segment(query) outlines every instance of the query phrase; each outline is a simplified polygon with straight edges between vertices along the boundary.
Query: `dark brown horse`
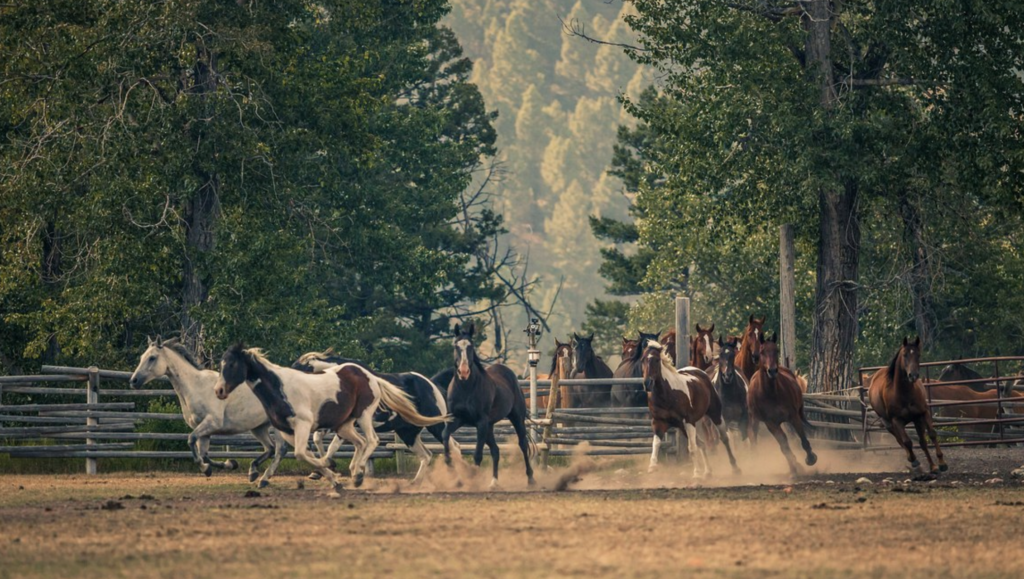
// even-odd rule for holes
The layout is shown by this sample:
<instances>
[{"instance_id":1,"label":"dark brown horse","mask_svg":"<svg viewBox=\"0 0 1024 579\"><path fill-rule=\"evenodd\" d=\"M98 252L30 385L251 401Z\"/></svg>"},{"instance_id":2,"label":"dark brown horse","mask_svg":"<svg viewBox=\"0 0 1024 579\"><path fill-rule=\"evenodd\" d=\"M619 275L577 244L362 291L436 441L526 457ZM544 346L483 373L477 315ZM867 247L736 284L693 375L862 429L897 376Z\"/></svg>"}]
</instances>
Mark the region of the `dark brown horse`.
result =
<instances>
[{"instance_id":1,"label":"dark brown horse","mask_svg":"<svg viewBox=\"0 0 1024 579\"><path fill-rule=\"evenodd\" d=\"M919 378L920 337L909 343L907 337L887 368L879 369L871 378L868 393L870 404L885 426L907 452L907 459L913 471L919 472L921 467L913 451L913 442L906 431L907 424L913 423L920 439L920 444L929 464L929 469L933 473L947 469L932 421L925 390ZM938 467L933 461L927 446L926 433L934 445L938 462Z\"/></svg>"},{"instance_id":2,"label":"dark brown horse","mask_svg":"<svg viewBox=\"0 0 1024 579\"><path fill-rule=\"evenodd\" d=\"M696 324L695 327L697 333L690 341L690 365L708 372L713 364L714 354L714 342L713 333L716 325L712 324L708 329L701 328L700 324Z\"/></svg>"},{"instance_id":3,"label":"dark brown horse","mask_svg":"<svg viewBox=\"0 0 1024 579\"><path fill-rule=\"evenodd\" d=\"M764 422L768 430L778 442L793 475L798 474L798 467L787 438L781 427L782 423L789 423L800 439L802 447L806 454L806 464L810 466L816 464L817 458L805 433L805 426L810 426L804 414L802 394L797 378L789 369L779 366L778 359L777 334L767 341L760 332L760 363L749 384L747 401L750 415L751 438L755 442L759 422Z\"/></svg>"},{"instance_id":4,"label":"dark brown horse","mask_svg":"<svg viewBox=\"0 0 1024 579\"><path fill-rule=\"evenodd\" d=\"M710 475L704 444L698 441L696 425L706 417L715 425L726 448L734 472L739 473L729 440L726 426L722 419L722 404L706 373L694 367L688 367L678 372L661 344L651 340L642 355L642 373L654 432L649 470L656 468L661 439L670 427L681 428L685 433L694 467L694 478L704 478Z\"/></svg>"},{"instance_id":5,"label":"dark brown horse","mask_svg":"<svg viewBox=\"0 0 1024 579\"><path fill-rule=\"evenodd\" d=\"M637 346L631 357L623 359L613 374L613 378L638 378L642 376L641 357L649 342L657 342L658 335L640 332L637 342ZM643 406L647 404L647 397L643 386L632 384L614 384L611 389L611 407L632 407Z\"/></svg>"},{"instance_id":6,"label":"dark brown horse","mask_svg":"<svg viewBox=\"0 0 1024 579\"><path fill-rule=\"evenodd\" d=\"M579 336L574 331L571 346L572 358L572 378L579 379L592 379L611 378L613 373L609 366L594 352L592 345L594 334L586 337ZM608 407L610 403L608 386L604 385L576 385L569 388L572 400L571 404L572 408L589 408Z\"/></svg>"},{"instance_id":7,"label":"dark brown horse","mask_svg":"<svg viewBox=\"0 0 1024 579\"><path fill-rule=\"evenodd\" d=\"M460 330L459 326L455 327L454 351L456 371L447 390L448 408L452 416L443 433L444 451L446 463L451 464L450 447L450 436L464 424L476 426L477 434L474 462L478 466L482 463L484 443L489 447L492 463L493 475L491 486L496 486L500 459L498 446L494 433L494 424L507 417L515 430L524 459L529 484L535 484L525 423L528 413L524 395L519 387L516 375L506 366L498 364L485 368L476 354L473 343L474 325L470 324Z\"/></svg>"},{"instance_id":8,"label":"dark brown horse","mask_svg":"<svg viewBox=\"0 0 1024 579\"><path fill-rule=\"evenodd\" d=\"M735 367L735 358L739 347L737 338L731 337L725 342L720 336L718 341L719 349L718 362L710 375L713 386L721 399L723 408L723 419L726 425L735 424L744 440L748 438L749 420L749 414L747 401L748 391L747 381Z\"/></svg>"},{"instance_id":9,"label":"dark brown horse","mask_svg":"<svg viewBox=\"0 0 1024 579\"><path fill-rule=\"evenodd\" d=\"M748 324L742 336L742 340L740 346L736 359L736 364L743 376L749 383L759 366L759 360L761 353L761 344L763 341L763 325L766 318L757 319L751 314L749 317Z\"/></svg>"}]
</instances>

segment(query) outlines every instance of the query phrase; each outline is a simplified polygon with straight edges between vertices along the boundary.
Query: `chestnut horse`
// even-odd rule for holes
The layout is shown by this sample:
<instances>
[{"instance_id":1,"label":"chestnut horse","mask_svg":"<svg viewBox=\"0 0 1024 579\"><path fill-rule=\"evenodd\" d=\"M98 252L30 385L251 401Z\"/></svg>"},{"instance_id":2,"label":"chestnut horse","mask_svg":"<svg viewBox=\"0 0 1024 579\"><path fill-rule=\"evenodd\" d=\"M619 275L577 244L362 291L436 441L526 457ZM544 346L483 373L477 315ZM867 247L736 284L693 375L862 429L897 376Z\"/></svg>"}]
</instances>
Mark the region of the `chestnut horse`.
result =
<instances>
[{"instance_id":1,"label":"chestnut horse","mask_svg":"<svg viewBox=\"0 0 1024 579\"><path fill-rule=\"evenodd\" d=\"M782 423L789 423L800 439L802 447L806 454L806 464L810 466L816 464L817 458L805 433L805 426L810 427L804 414L802 393L795 375L789 369L779 366L778 359L777 333L769 340L765 340L763 333L759 333L760 353L760 365L750 381L747 398L750 417L751 439L755 442L759 422L764 422L769 431L777 441L789 465L792 475L798 474L798 468L787 438L781 427Z\"/></svg>"},{"instance_id":2,"label":"chestnut horse","mask_svg":"<svg viewBox=\"0 0 1024 579\"><path fill-rule=\"evenodd\" d=\"M920 471L921 466L913 451L913 442L906 431L906 425L912 422L919 435L921 447L928 461L931 473L947 469L932 421L925 390L919 378L920 337L909 343L905 336L902 345L887 367L878 370L871 378L868 393L870 404L885 426L906 451L908 461L915 472ZM938 462L938 467L933 461L927 446L926 432L934 445Z\"/></svg>"},{"instance_id":3,"label":"chestnut horse","mask_svg":"<svg viewBox=\"0 0 1024 579\"><path fill-rule=\"evenodd\" d=\"M751 313L748 320L748 324L742 336L742 340L740 346L736 359L736 364L743 376L749 383L753 377L754 373L758 370L761 346L763 342L763 325L766 318L755 319Z\"/></svg>"},{"instance_id":4,"label":"chestnut horse","mask_svg":"<svg viewBox=\"0 0 1024 579\"><path fill-rule=\"evenodd\" d=\"M946 385L934 382L924 382L931 403L946 401L977 401L978 405L972 404L946 406L942 405L933 407L934 415L969 420L992 420L1004 417L999 415L999 406L994 402L998 397L1020 399L1024 402L1024 393L1012 390L1012 383L1007 387L978 392L965 385ZM957 431L990 434L999 432L997 424L957 425ZM1009 406L1004 403L1004 414L1016 414L1022 412L1017 406Z\"/></svg>"},{"instance_id":5,"label":"chestnut horse","mask_svg":"<svg viewBox=\"0 0 1024 579\"><path fill-rule=\"evenodd\" d=\"M702 370L707 371L712 367L714 358L713 333L716 325L712 324L708 329L701 328L700 324L695 324L697 335L691 338L690 343L690 364Z\"/></svg>"},{"instance_id":6,"label":"chestnut horse","mask_svg":"<svg viewBox=\"0 0 1024 579\"><path fill-rule=\"evenodd\" d=\"M556 338L555 342L556 346L552 359L551 369L547 375L538 375L538 379L551 379L556 375L562 380L569 379L571 372L571 359L572 353L571 344L567 343L562 343ZM561 386L559 389L559 408L572 408L569 390L570 386ZM547 408L549 397L553 392L547 395L538 395L538 399L537 404L538 408ZM524 395L527 395L527 391L524 391Z\"/></svg>"},{"instance_id":7,"label":"chestnut horse","mask_svg":"<svg viewBox=\"0 0 1024 579\"><path fill-rule=\"evenodd\" d=\"M693 478L704 478L711 475L703 443L698 443L696 424L707 416L715 426L727 450L730 462L735 473L739 472L731 447L726 426L722 419L722 404L706 373L697 368L689 366L677 371L661 343L651 340L642 355L642 372L654 434L652 441L652 452L649 470L656 468L661 439L670 427L680 428L686 433L689 451L694 467Z\"/></svg>"}]
</instances>

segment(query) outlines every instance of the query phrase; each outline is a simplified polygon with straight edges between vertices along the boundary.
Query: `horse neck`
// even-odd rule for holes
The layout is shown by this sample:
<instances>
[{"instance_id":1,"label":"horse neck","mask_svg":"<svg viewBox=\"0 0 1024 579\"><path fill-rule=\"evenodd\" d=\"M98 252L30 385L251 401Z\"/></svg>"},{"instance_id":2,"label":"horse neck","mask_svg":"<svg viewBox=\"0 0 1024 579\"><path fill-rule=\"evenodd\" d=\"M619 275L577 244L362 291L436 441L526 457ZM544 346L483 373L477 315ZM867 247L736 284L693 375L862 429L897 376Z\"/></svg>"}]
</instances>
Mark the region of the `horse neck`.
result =
<instances>
[{"instance_id":1,"label":"horse neck","mask_svg":"<svg viewBox=\"0 0 1024 579\"><path fill-rule=\"evenodd\" d=\"M302 374L297 370L286 369L268 361L251 359L248 365L247 380L254 385L258 379L268 387L260 391L267 392L275 399L282 399L287 397L284 391L287 383L286 377L283 375L285 370L289 370ZM275 379L280 385L280 389L274 387Z\"/></svg>"},{"instance_id":2,"label":"horse neck","mask_svg":"<svg viewBox=\"0 0 1024 579\"><path fill-rule=\"evenodd\" d=\"M208 401L215 399L215 394L209 382L216 378L216 373L211 371L196 368L181 355L168 347L164 352L167 365L165 373L173 388L180 399L189 402L200 400Z\"/></svg>"},{"instance_id":3,"label":"horse neck","mask_svg":"<svg viewBox=\"0 0 1024 579\"><path fill-rule=\"evenodd\" d=\"M585 376L593 378L598 376L600 372L597 361L597 357L591 350L585 361L583 372Z\"/></svg>"}]
</instances>

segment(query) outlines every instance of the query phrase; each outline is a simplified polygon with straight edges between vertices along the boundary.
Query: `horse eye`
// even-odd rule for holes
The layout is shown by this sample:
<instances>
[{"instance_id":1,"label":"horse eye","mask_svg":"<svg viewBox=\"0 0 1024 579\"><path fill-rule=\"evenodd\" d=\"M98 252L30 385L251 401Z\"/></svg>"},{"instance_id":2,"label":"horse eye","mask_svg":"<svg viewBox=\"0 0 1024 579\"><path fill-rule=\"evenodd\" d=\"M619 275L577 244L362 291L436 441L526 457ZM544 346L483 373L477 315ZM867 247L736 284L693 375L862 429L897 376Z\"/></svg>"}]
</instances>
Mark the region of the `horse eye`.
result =
<instances>
[{"instance_id":1,"label":"horse eye","mask_svg":"<svg viewBox=\"0 0 1024 579\"><path fill-rule=\"evenodd\" d=\"M152 362L156 360L156 356L151 356L149 359L150 362Z\"/></svg>"}]
</instances>

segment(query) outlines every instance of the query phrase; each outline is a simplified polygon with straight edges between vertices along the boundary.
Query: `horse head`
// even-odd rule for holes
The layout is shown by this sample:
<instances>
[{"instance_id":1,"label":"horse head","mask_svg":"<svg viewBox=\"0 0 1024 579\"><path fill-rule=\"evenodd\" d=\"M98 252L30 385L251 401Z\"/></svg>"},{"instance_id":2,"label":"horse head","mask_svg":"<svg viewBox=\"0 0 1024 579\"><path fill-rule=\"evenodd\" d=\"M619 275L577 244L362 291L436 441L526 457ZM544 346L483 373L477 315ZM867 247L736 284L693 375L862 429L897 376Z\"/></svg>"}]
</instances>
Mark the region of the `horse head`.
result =
<instances>
[{"instance_id":1,"label":"horse head","mask_svg":"<svg viewBox=\"0 0 1024 579\"><path fill-rule=\"evenodd\" d=\"M778 345L777 346L778 336L776 332L774 335L766 340L763 334L761 334L760 345L761 362L760 367L764 369L769 378L773 379L777 376L779 365L778 360L779 356Z\"/></svg>"},{"instance_id":2,"label":"horse head","mask_svg":"<svg viewBox=\"0 0 1024 579\"><path fill-rule=\"evenodd\" d=\"M552 360L552 364L549 376L553 376L558 375L560 379L565 379L571 377L572 367L571 357L572 351L570 343L562 343L556 338L556 348Z\"/></svg>"},{"instance_id":3,"label":"horse head","mask_svg":"<svg viewBox=\"0 0 1024 579\"><path fill-rule=\"evenodd\" d=\"M718 340L719 349L718 366L720 375L727 381L731 381L735 368L735 359L738 348L738 340L734 337L729 337L728 341L723 341L721 335Z\"/></svg>"},{"instance_id":4,"label":"horse head","mask_svg":"<svg viewBox=\"0 0 1024 579\"><path fill-rule=\"evenodd\" d=\"M900 351L901 365L911 382L916 382L919 377L920 353L920 338L919 336L912 342L908 341L907 337L904 337Z\"/></svg>"},{"instance_id":5,"label":"horse head","mask_svg":"<svg viewBox=\"0 0 1024 579\"><path fill-rule=\"evenodd\" d=\"M586 337L579 336L574 332L572 338L571 346L572 352L572 373L575 374L584 371L589 361L595 356L592 347L592 341L595 334L593 333Z\"/></svg>"},{"instance_id":6,"label":"horse head","mask_svg":"<svg viewBox=\"0 0 1024 579\"><path fill-rule=\"evenodd\" d=\"M634 355L634 359L648 347L650 342L658 343L659 347L664 348L658 341L658 334L639 332L638 344L636 352Z\"/></svg>"},{"instance_id":7,"label":"horse head","mask_svg":"<svg viewBox=\"0 0 1024 579\"><path fill-rule=\"evenodd\" d=\"M757 365L761 354L761 346L764 342L763 327L766 317L757 319L751 314L748 320L748 325L745 330L743 338L745 342L749 344L751 360Z\"/></svg>"},{"instance_id":8,"label":"horse head","mask_svg":"<svg viewBox=\"0 0 1024 579\"><path fill-rule=\"evenodd\" d=\"M240 342L229 347L222 356L220 373L214 389L215 393L219 399L223 400L227 399L231 392L241 384L247 381L253 373L253 367L254 357L252 353L244 348L243 344Z\"/></svg>"},{"instance_id":9,"label":"horse head","mask_svg":"<svg viewBox=\"0 0 1024 579\"><path fill-rule=\"evenodd\" d=\"M454 348L454 359L457 377L463 381L470 379L472 366L481 364L476 354L472 339L476 328L472 322L466 326L455 325L455 337L453 342Z\"/></svg>"},{"instance_id":10,"label":"horse head","mask_svg":"<svg viewBox=\"0 0 1024 579\"><path fill-rule=\"evenodd\" d=\"M129 385L132 389L136 389L147 383L157 377L165 375L167 370L167 361L164 355L162 338L158 336L155 338L147 338L148 342L148 346L142 355L138 365L129 380Z\"/></svg>"},{"instance_id":11,"label":"horse head","mask_svg":"<svg viewBox=\"0 0 1024 579\"><path fill-rule=\"evenodd\" d=\"M622 337L622 343L621 356L623 360L631 359L636 356L636 351L639 346L639 341Z\"/></svg>"},{"instance_id":12,"label":"horse head","mask_svg":"<svg viewBox=\"0 0 1024 579\"><path fill-rule=\"evenodd\" d=\"M662 368L663 362L664 348L660 343L655 340L650 340L643 351L641 357L641 366L644 388L649 392L653 390L654 385L657 380L663 379Z\"/></svg>"},{"instance_id":13,"label":"horse head","mask_svg":"<svg viewBox=\"0 0 1024 579\"><path fill-rule=\"evenodd\" d=\"M697 334L694 339L693 344L693 360L690 361L696 364L698 360L702 361L705 367L711 365L713 354L713 334L715 327L714 323L708 328L702 328L698 322L695 326Z\"/></svg>"}]
</instances>

